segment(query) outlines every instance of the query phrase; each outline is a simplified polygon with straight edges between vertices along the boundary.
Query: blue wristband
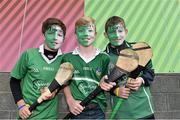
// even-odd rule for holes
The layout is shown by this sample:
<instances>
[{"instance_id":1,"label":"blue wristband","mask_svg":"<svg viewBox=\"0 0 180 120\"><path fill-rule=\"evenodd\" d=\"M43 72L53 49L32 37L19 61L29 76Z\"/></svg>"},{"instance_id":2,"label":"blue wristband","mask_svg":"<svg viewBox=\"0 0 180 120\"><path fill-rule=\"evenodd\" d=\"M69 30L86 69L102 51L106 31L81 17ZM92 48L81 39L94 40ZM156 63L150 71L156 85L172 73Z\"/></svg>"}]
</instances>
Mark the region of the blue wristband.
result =
<instances>
[{"instance_id":1,"label":"blue wristband","mask_svg":"<svg viewBox=\"0 0 180 120\"><path fill-rule=\"evenodd\" d=\"M24 104L20 106L19 105L18 110L21 110L25 105L26 107L26 104Z\"/></svg>"}]
</instances>

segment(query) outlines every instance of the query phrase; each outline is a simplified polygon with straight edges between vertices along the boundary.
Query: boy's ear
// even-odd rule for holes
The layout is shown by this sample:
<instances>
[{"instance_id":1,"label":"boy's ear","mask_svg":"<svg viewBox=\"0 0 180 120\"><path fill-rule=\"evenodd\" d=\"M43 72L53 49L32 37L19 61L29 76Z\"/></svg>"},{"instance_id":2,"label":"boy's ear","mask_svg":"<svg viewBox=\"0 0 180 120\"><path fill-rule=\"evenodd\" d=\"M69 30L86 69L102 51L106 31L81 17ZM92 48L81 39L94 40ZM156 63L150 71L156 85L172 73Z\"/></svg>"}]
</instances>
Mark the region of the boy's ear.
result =
<instances>
[{"instance_id":1,"label":"boy's ear","mask_svg":"<svg viewBox=\"0 0 180 120\"><path fill-rule=\"evenodd\" d=\"M104 31L104 35L107 39L108 37L106 31L105 33Z\"/></svg>"},{"instance_id":2,"label":"boy's ear","mask_svg":"<svg viewBox=\"0 0 180 120\"><path fill-rule=\"evenodd\" d=\"M127 34L128 33L128 29L125 29L125 33Z\"/></svg>"},{"instance_id":3,"label":"boy's ear","mask_svg":"<svg viewBox=\"0 0 180 120\"><path fill-rule=\"evenodd\" d=\"M95 35L97 35L97 32L95 32Z\"/></svg>"},{"instance_id":4,"label":"boy's ear","mask_svg":"<svg viewBox=\"0 0 180 120\"><path fill-rule=\"evenodd\" d=\"M43 33L43 37L45 37L45 33Z\"/></svg>"}]
</instances>

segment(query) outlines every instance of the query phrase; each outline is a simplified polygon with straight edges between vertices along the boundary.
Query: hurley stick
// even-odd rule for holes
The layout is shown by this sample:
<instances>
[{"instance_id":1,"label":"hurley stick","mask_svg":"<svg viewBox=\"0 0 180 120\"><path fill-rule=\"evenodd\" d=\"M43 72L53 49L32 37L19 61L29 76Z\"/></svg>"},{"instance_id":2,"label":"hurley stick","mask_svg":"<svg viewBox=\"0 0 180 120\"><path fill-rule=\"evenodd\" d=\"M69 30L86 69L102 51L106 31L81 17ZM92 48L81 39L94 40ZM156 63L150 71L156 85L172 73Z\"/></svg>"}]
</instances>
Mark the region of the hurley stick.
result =
<instances>
[{"instance_id":1,"label":"hurley stick","mask_svg":"<svg viewBox=\"0 0 180 120\"><path fill-rule=\"evenodd\" d=\"M72 78L73 73L74 69L71 63L67 62L62 64L61 64L59 69L57 73L56 74L55 79L53 80L48 88L48 89L44 94L43 92L44 96L46 94L52 93L55 89L59 88L61 89L63 88L63 84L65 83ZM31 111L33 110L39 105L43 102L43 98L42 95L35 101L37 102L35 102L30 106L29 110Z\"/></svg>"}]
</instances>

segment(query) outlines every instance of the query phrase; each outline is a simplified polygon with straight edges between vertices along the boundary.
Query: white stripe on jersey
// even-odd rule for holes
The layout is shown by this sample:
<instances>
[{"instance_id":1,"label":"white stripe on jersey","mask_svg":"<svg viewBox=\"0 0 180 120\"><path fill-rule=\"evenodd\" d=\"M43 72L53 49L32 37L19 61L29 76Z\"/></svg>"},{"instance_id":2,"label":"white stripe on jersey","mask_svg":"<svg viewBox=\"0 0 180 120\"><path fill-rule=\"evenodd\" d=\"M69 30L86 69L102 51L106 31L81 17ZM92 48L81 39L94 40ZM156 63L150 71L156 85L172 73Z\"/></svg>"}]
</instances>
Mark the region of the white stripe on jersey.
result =
<instances>
[{"instance_id":1,"label":"white stripe on jersey","mask_svg":"<svg viewBox=\"0 0 180 120\"><path fill-rule=\"evenodd\" d=\"M75 77L71 79L73 80L86 81L93 82L97 84L98 86L99 84L100 83L95 80L89 78L81 77Z\"/></svg>"},{"instance_id":2,"label":"white stripe on jersey","mask_svg":"<svg viewBox=\"0 0 180 120\"><path fill-rule=\"evenodd\" d=\"M149 105L152 113L154 113L150 100L150 98L146 91L144 87L143 88L143 89L148 99Z\"/></svg>"}]
</instances>

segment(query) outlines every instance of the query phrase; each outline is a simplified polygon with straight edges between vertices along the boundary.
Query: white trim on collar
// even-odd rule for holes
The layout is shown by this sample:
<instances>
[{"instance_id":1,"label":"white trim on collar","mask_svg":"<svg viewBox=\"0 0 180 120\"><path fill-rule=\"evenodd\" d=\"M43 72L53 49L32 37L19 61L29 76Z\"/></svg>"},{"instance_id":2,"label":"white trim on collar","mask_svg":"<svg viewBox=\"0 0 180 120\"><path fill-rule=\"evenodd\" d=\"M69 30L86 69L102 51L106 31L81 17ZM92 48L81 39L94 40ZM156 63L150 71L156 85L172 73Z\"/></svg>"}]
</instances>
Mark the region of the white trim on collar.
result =
<instances>
[{"instance_id":1,"label":"white trim on collar","mask_svg":"<svg viewBox=\"0 0 180 120\"><path fill-rule=\"evenodd\" d=\"M96 52L95 55L90 58L88 58L88 59L82 56L80 52L78 47L76 47L72 53L72 54L77 55L78 55L87 63L88 63L94 59L98 54L99 56L99 53L101 53L100 49L96 48Z\"/></svg>"},{"instance_id":2,"label":"white trim on collar","mask_svg":"<svg viewBox=\"0 0 180 120\"><path fill-rule=\"evenodd\" d=\"M54 56L56 57L50 60L44 55L44 44L43 44L39 46L39 51L41 54L44 60L49 64L50 64L54 61L55 61L58 56L62 55L62 53L60 49L58 51L56 56Z\"/></svg>"}]
</instances>

